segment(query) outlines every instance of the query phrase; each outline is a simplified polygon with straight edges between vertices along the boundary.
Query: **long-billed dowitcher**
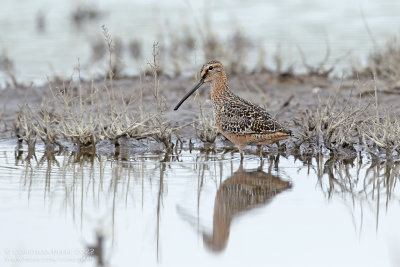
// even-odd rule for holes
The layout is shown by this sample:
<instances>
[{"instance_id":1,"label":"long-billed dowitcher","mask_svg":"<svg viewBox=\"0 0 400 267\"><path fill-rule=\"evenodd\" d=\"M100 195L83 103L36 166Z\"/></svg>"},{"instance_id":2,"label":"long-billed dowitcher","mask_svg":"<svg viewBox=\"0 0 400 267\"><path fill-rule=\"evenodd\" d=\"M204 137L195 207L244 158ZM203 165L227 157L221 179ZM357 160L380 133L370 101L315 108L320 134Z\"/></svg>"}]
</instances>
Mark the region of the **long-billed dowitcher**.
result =
<instances>
[{"instance_id":1,"label":"long-billed dowitcher","mask_svg":"<svg viewBox=\"0 0 400 267\"><path fill-rule=\"evenodd\" d=\"M247 145L269 145L287 138L293 133L280 124L264 109L241 98L230 91L227 81L227 77L222 64L218 61L210 61L203 66L200 73L200 80L198 84L184 96L174 109L177 110L185 100L199 88L204 83L211 83L211 97L215 121L220 133L237 146L243 159L242 149Z\"/></svg>"}]
</instances>

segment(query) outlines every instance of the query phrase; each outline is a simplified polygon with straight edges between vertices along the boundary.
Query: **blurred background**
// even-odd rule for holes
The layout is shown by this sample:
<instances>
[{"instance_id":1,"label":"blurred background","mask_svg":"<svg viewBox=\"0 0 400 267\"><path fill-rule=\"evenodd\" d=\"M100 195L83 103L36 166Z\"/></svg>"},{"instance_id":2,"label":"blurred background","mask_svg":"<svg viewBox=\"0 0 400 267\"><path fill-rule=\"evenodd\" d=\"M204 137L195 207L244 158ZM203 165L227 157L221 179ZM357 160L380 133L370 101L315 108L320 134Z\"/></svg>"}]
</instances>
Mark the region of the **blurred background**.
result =
<instances>
[{"instance_id":1,"label":"blurred background","mask_svg":"<svg viewBox=\"0 0 400 267\"><path fill-rule=\"evenodd\" d=\"M290 68L296 72L302 72L304 57L310 65L320 62L337 65L334 72L340 76L352 64L363 64L367 54L373 49L374 44L373 37L379 44L398 34L400 26L400 2L395 0L376 1L372 0L339 1L299 0L268 1L250 0L245 2L240 0L203 1L183 0L148 1L128 0L67 1L40 0L36 1L20 0L3 0L0 12L0 66L2 80L7 79L6 71L12 71L19 80L40 83L53 76L69 77L75 74L78 61L83 74L89 77L104 73L108 53L100 25L106 25L113 39L121 73L132 75L137 74L145 68L150 57L153 41L158 41L160 46L160 62L166 73L172 74L191 73L199 68L209 56L206 50L218 50L212 43L216 42L230 48L232 52L224 56L233 57L236 51L241 49L246 51L246 57L238 58L251 68L255 68L257 62L262 61L272 69L283 68ZM217 59L224 60L218 53L214 53Z\"/></svg>"}]
</instances>

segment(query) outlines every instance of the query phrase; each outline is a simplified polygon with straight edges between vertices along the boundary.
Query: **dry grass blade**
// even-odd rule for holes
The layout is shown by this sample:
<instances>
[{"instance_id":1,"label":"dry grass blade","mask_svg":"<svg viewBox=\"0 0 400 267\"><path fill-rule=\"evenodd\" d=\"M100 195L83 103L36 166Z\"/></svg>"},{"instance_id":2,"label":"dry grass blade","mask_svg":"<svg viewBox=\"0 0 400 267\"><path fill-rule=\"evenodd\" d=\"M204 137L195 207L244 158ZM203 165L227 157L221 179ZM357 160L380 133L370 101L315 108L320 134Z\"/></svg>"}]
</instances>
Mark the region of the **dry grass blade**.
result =
<instances>
[{"instance_id":1,"label":"dry grass blade","mask_svg":"<svg viewBox=\"0 0 400 267\"><path fill-rule=\"evenodd\" d=\"M197 137L202 141L206 143L214 143L219 133L218 129L215 123L214 118L211 114L204 114L204 111L200 100L198 90L196 93L196 98L199 109L199 115L197 120L193 121L193 126L195 129Z\"/></svg>"},{"instance_id":2,"label":"dry grass blade","mask_svg":"<svg viewBox=\"0 0 400 267\"><path fill-rule=\"evenodd\" d=\"M343 103L338 102L331 98L323 102L320 101L319 107L313 111L307 111L301 119L302 123L296 123L301 126L300 137L301 144L305 144L318 149L321 144L332 152L339 153L345 148L354 152L363 150L369 153L375 158L382 158L391 159L396 155L400 155L400 138L398 134L400 131L400 123L397 115L389 113L386 109L381 109L378 104L378 99L377 90L375 86L375 95L371 98L370 103L374 100L375 104L367 104L361 107L359 103L348 100Z\"/></svg>"},{"instance_id":3,"label":"dry grass blade","mask_svg":"<svg viewBox=\"0 0 400 267\"><path fill-rule=\"evenodd\" d=\"M154 135L168 147L171 139L171 134L176 129L170 129L167 124L163 121L162 112L163 101L159 93L159 86L157 76L155 76L155 98L157 102L157 112L153 114L144 112L140 104L138 112L132 112L131 107L134 102L133 96L127 96L122 89L118 90L114 88L112 67L111 62L113 48L111 36L103 25L104 33L110 53L109 87L106 82L103 88L95 88L93 81L88 89L82 86L80 78L80 70L78 66L79 79L76 86L72 80L64 88L52 87L51 82L49 86L50 96L44 97L40 106L36 107L25 105L21 107L15 123L16 133L19 139L28 142L32 139L39 138L47 144L53 144L61 146L59 140L69 140L79 147L91 147L94 151L97 144L103 139L116 140L122 136L139 137ZM157 62L153 67L157 68Z\"/></svg>"},{"instance_id":4,"label":"dry grass blade","mask_svg":"<svg viewBox=\"0 0 400 267\"><path fill-rule=\"evenodd\" d=\"M330 98L327 101L320 104L316 111L307 111L302 119L303 128L300 133L303 141L309 141L318 145L322 141L325 147L332 151L347 147L354 149L353 146L357 143L357 139L355 137L357 133L357 129L363 122L363 115L368 106L362 107L344 105L340 107L336 105L335 101Z\"/></svg>"}]
</instances>

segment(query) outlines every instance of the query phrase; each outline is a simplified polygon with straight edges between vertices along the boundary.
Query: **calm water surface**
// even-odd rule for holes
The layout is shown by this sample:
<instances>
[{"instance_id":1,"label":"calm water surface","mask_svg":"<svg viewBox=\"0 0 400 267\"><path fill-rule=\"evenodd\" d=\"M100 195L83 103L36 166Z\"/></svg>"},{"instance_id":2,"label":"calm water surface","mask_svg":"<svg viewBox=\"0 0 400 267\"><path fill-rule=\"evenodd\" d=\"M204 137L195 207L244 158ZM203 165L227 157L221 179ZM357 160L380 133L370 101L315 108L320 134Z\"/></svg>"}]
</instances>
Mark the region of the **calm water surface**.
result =
<instances>
[{"instance_id":1,"label":"calm water surface","mask_svg":"<svg viewBox=\"0 0 400 267\"><path fill-rule=\"evenodd\" d=\"M238 30L254 44L249 50L248 66L253 67L258 60L260 47L266 51L266 62L270 67L274 67L273 59L278 49L281 53L283 68L293 64L294 71L301 71L303 66L298 47L302 49L310 64L320 63L325 56L328 42L330 49L329 67L334 63L339 75L350 65L349 59L355 58L364 59L374 47L362 19L363 12L374 37L380 42L400 33L400 0L357 0L353 1L343 0L334 1L304 0L263 1L257 0L246 1L236 0L206 1L182 0L153 1L125 0L62 1L42 0L35 1L23 0L2 0L0 12L0 47L14 61L15 72L18 78L27 81L46 81L47 76L59 75L69 77L77 74L76 67L80 58L80 67L87 75L103 73L107 66L106 60L92 63L93 52L91 48L94 43L103 40L100 26L106 24L115 41L120 42L125 50L131 40L142 42L144 59L135 60L126 52L120 56L127 73L137 73L147 66L147 62L151 57L151 48L154 41L159 41L161 48L173 49L171 42L171 33L181 36L186 30L194 39L197 48L186 66L192 67L186 72L191 75L203 64L201 44L201 35L207 21L215 34L225 41ZM88 6L101 13L98 19L86 21L79 28L73 23L72 14L80 6ZM167 71L172 65L169 61L161 62ZM43 27L40 31L38 18L42 18ZM0 72L0 78L5 78L4 73ZM344 59L338 63L339 58Z\"/></svg>"},{"instance_id":2,"label":"calm water surface","mask_svg":"<svg viewBox=\"0 0 400 267\"><path fill-rule=\"evenodd\" d=\"M266 266L399 266L400 235L398 228L400 221L399 191L398 184L400 163L376 163L364 158L335 162L326 155L300 160L293 157L269 156L262 164L257 156L247 155L242 166L237 153L207 153L183 151L176 155L164 155L144 154L133 157L114 157L80 155L72 152L46 153L39 146L35 154L28 153L27 149L9 141L0 143L0 266L101 266L101 261L108 266Z\"/></svg>"}]
</instances>

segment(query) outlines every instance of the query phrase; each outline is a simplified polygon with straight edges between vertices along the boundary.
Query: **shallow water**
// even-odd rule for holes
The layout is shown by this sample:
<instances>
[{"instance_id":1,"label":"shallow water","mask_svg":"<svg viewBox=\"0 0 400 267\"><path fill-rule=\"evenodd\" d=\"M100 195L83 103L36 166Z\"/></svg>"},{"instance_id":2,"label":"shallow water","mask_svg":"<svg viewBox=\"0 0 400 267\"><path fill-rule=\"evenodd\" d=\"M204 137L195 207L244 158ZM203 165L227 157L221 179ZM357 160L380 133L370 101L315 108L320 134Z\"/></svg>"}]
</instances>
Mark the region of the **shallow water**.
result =
<instances>
[{"instance_id":1,"label":"shallow water","mask_svg":"<svg viewBox=\"0 0 400 267\"><path fill-rule=\"evenodd\" d=\"M86 4L100 12L99 18L88 22L84 22L82 27L76 27L72 19L72 12L77 9L81 1L60 1L44 0L36 1L22 0L18 1L4 0L0 10L0 48L5 50L9 56L15 63L15 71L18 79L26 81L44 81L55 74L68 77L77 75L78 57L80 61L80 67L89 75L103 73L107 65L107 61L91 62L92 53L91 46L97 40L103 40L100 26L106 24L115 40L120 39L126 48L130 40L139 40L143 45L144 59L134 60L125 52L121 57L128 73L135 73L147 67L147 62L151 57L151 49L153 41L159 41L162 49L170 45L168 36L171 31L181 34L187 29L194 36L197 46L196 52L190 60L190 75L203 64L200 41L201 31L204 27L206 14L214 32L223 39L234 34L237 28L254 43L247 64L253 67L258 59L259 47L263 47L267 55L266 60L269 66L273 67L273 57L280 48L284 66L294 64L295 71L301 70L302 63L298 47L303 50L310 64L320 63L324 57L329 43L331 57L328 62L329 66L335 64L340 76L344 68L349 68L349 58L356 57L364 59L374 47L362 19L362 12L375 39L379 42L399 33L400 17L398 13L400 2L396 0L319 1L315 0L299 1L288 0L282 1L265 1L255 0L243 2L239 0L209 1L176 0L160 1L95 0ZM42 31L38 24L41 16L44 24ZM170 66L170 62L161 62L166 69ZM336 59L345 57L339 64ZM4 73L0 72L0 78L4 77Z\"/></svg>"},{"instance_id":2,"label":"shallow water","mask_svg":"<svg viewBox=\"0 0 400 267\"><path fill-rule=\"evenodd\" d=\"M400 235L398 229L400 221L399 190L397 184L399 177L399 163L374 163L364 158L335 162L326 155L303 160L280 156L269 156L262 164L256 155L247 155L241 168L238 153L206 153L183 151L177 156L146 154L129 157L113 157L80 155L72 152L44 153L39 146L36 154L28 153L27 149L7 141L0 144L0 254L0 266L100 266L98 259L109 266L124 266L128 263L137 266L274 266L399 266Z\"/></svg>"}]
</instances>

